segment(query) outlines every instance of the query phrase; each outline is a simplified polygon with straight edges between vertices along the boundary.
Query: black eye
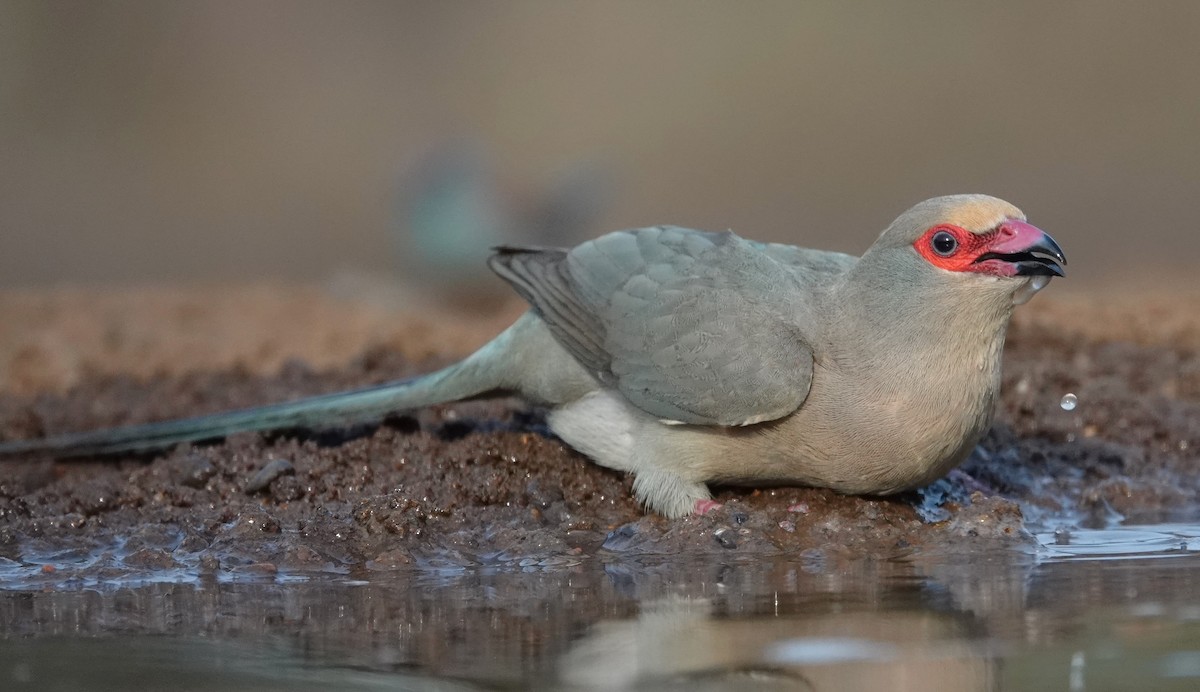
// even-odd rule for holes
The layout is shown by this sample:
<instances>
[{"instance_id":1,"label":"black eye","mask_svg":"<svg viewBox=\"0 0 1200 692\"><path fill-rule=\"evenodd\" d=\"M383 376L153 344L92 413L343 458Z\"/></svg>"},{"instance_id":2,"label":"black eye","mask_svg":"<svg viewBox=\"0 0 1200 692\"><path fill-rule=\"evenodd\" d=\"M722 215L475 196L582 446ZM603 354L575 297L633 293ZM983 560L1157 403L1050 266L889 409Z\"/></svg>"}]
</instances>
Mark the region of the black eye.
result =
<instances>
[{"instance_id":1,"label":"black eye","mask_svg":"<svg viewBox=\"0 0 1200 692\"><path fill-rule=\"evenodd\" d=\"M953 235L946 231L939 231L931 237L931 246L936 253L941 256L950 256L958 249L958 241Z\"/></svg>"}]
</instances>

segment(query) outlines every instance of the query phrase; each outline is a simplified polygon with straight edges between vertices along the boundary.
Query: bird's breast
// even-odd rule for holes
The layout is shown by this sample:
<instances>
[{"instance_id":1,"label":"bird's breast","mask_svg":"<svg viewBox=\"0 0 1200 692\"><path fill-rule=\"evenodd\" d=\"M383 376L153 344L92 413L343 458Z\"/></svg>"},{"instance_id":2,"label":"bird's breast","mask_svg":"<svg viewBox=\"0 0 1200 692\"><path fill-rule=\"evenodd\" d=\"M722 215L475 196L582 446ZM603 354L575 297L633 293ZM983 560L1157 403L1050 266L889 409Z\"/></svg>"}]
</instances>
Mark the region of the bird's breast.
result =
<instances>
[{"instance_id":1,"label":"bird's breast","mask_svg":"<svg viewBox=\"0 0 1200 692\"><path fill-rule=\"evenodd\" d=\"M806 464L820 474L819 483L850 493L891 493L928 483L965 459L991 422L999 383L999 360L982 354L960 360L950 368L878 367L815 371L809 399L789 426L805 439L803 455L812 460Z\"/></svg>"}]
</instances>

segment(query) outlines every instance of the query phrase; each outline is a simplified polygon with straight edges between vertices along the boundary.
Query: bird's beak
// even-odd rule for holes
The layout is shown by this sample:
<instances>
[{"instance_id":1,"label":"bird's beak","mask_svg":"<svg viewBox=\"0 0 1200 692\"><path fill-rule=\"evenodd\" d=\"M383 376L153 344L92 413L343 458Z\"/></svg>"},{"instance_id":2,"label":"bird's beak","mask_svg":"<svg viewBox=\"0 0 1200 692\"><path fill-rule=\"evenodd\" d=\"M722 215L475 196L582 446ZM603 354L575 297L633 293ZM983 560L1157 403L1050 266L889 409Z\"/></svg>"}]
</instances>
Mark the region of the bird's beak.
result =
<instances>
[{"instance_id":1,"label":"bird's beak","mask_svg":"<svg viewBox=\"0 0 1200 692\"><path fill-rule=\"evenodd\" d=\"M997 226L997 237L975 261L975 264L989 260L998 260L1007 263L1014 267L1014 276L1065 276L1066 259L1061 248L1052 237L1031 224L1015 219L1008 219Z\"/></svg>"}]
</instances>

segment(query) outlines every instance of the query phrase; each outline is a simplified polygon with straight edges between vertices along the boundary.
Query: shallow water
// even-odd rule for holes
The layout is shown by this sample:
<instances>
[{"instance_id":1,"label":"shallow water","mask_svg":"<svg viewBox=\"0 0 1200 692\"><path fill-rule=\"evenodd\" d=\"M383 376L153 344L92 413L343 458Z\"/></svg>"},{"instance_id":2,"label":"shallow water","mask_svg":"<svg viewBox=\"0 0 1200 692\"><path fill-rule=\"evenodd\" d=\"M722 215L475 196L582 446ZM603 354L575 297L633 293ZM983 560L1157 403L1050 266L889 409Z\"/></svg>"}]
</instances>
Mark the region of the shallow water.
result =
<instances>
[{"instance_id":1,"label":"shallow water","mask_svg":"<svg viewBox=\"0 0 1200 692\"><path fill-rule=\"evenodd\" d=\"M26 565L7 564L0 599L0 688L45 690L388 689L439 690L505 689L970 690L1194 690L1200 682L1200 524L1160 524L1103 529L1039 530L1037 550L979 554L966 542L959 553L906 552L834 563L810 552L805 559L689 563L670 560L591 559L576 565L507 570L455 569L363 574L248 574L226 581L178 573L134 581L118 575L77 584L48 574L39 583Z\"/></svg>"}]
</instances>

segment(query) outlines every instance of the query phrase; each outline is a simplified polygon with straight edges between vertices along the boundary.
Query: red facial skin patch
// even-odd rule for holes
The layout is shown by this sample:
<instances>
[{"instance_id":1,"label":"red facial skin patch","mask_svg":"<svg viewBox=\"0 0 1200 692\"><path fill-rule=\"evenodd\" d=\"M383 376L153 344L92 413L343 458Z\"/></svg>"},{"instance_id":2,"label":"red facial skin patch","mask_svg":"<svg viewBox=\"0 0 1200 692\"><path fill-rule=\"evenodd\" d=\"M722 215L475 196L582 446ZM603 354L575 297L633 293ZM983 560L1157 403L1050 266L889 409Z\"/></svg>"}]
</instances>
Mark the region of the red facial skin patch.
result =
<instances>
[{"instance_id":1,"label":"red facial skin patch","mask_svg":"<svg viewBox=\"0 0 1200 692\"><path fill-rule=\"evenodd\" d=\"M960 227L948 224L941 224L931 227L914 243L914 247L920 255L933 265L948 271L961 272L966 271L991 275L1008 277L1016 275L1017 267L1011 262L996 258L975 262L982 255L989 252L1004 254L1018 253L1038 243L1045 235L1040 229L1017 219L1007 219L985 233L976 234ZM933 236L943 231L953 236L957 241L957 246L953 252L945 256L938 254L933 247Z\"/></svg>"}]
</instances>

